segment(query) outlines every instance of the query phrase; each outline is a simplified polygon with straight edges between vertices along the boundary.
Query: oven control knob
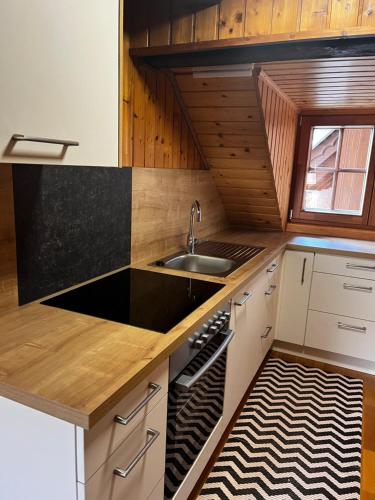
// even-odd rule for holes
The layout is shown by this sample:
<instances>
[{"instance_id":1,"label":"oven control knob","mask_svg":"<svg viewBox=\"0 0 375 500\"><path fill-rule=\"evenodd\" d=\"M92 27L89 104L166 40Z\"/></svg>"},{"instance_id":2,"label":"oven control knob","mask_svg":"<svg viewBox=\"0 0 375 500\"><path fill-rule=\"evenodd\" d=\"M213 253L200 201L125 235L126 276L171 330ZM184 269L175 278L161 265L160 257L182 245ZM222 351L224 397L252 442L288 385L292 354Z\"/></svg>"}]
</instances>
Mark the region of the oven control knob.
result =
<instances>
[{"instance_id":1,"label":"oven control knob","mask_svg":"<svg viewBox=\"0 0 375 500\"><path fill-rule=\"evenodd\" d=\"M215 334L218 333L218 327L215 325L211 325L209 329L209 333L211 334Z\"/></svg>"},{"instance_id":2,"label":"oven control knob","mask_svg":"<svg viewBox=\"0 0 375 500\"><path fill-rule=\"evenodd\" d=\"M206 323L204 324L203 324L201 328L202 332L206 333L207 332L208 332L210 326L209 322L208 324Z\"/></svg>"},{"instance_id":3,"label":"oven control knob","mask_svg":"<svg viewBox=\"0 0 375 500\"><path fill-rule=\"evenodd\" d=\"M200 340L201 340L206 344L208 341L210 337L210 335L206 333L205 333L200 336Z\"/></svg>"},{"instance_id":4,"label":"oven control knob","mask_svg":"<svg viewBox=\"0 0 375 500\"><path fill-rule=\"evenodd\" d=\"M224 312L224 316L228 319L230 319L231 315L231 313L229 312Z\"/></svg>"},{"instance_id":5,"label":"oven control knob","mask_svg":"<svg viewBox=\"0 0 375 500\"><path fill-rule=\"evenodd\" d=\"M224 324L222 320L219 320L215 321L215 324L219 329L222 328L223 324Z\"/></svg>"},{"instance_id":6,"label":"oven control knob","mask_svg":"<svg viewBox=\"0 0 375 500\"><path fill-rule=\"evenodd\" d=\"M199 332L195 332L189 339L189 340L193 347L194 347L195 342L200 338L200 334Z\"/></svg>"},{"instance_id":7,"label":"oven control knob","mask_svg":"<svg viewBox=\"0 0 375 500\"><path fill-rule=\"evenodd\" d=\"M204 341L200 339L199 339L194 342L193 347L196 349L202 349L204 345Z\"/></svg>"}]
</instances>

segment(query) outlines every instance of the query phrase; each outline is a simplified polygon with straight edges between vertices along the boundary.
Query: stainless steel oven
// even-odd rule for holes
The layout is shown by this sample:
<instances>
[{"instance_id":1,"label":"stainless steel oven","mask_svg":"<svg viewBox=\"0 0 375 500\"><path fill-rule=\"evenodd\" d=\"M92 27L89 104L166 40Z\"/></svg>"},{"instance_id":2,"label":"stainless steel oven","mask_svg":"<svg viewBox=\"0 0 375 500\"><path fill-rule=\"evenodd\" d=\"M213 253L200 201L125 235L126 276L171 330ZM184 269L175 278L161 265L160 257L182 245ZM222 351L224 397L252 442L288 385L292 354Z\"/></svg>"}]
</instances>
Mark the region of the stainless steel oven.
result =
<instances>
[{"instance_id":1,"label":"stainless steel oven","mask_svg":"<svg viewBox=\"0 0 375 500\"><path fill-rule=\"evenodd\" d=\"M230 308L229 304L224 309L219 311L206 323L184 344L171 356L170 361L166 460L165 489L165 498L169 499L173 497L200 453L222 415L223 411L225 380L227 348L235 333L229 329L230 315Z\"/></svg>"}]
</instances>

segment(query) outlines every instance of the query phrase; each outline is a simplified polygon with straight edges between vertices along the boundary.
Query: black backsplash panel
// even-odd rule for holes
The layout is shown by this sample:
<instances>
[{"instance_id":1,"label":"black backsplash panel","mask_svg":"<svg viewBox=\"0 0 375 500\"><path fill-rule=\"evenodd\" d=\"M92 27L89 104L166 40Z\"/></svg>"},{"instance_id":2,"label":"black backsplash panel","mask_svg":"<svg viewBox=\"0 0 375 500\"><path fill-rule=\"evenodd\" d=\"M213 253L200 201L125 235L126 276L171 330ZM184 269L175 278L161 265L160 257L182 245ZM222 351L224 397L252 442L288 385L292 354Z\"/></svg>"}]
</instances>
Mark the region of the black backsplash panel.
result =
<instances>
[{"instance_id":1,"label":"black backsplash panel","mask_svg":"<svg viewBox=\"0 0 375 500\"><path fill-rule=\"evenodd\" d=\"M18 165L13 167L14 202L15 208L19 302L23 304L129 264L131 245L131 169L88 167Z\"/></svg>"}]
</instances>

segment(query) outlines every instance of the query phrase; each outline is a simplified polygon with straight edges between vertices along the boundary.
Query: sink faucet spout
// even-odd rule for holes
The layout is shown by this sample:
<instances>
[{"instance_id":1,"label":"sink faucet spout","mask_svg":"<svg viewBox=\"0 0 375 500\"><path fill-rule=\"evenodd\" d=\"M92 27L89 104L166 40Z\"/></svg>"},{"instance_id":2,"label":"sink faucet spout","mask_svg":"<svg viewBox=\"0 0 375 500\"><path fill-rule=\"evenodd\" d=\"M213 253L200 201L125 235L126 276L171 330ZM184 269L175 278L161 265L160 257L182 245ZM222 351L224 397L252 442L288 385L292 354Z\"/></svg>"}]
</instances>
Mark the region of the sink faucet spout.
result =
<instances>
[{"instance_id":1,"label":"sink faucet spout","mask_svg":"<svg viewBox=\"0 0 375 500\"><path fill-rule=\"evenodd\" d=\"M194 235L194 222L196 217L197 222L201 222L202 218L202 212L200 204L198 200L195 200L191 206L190 219L189 231L187 239L187 250L189 254L195 254L195 244L198 242Z\"/></svg>"}]
</instances>

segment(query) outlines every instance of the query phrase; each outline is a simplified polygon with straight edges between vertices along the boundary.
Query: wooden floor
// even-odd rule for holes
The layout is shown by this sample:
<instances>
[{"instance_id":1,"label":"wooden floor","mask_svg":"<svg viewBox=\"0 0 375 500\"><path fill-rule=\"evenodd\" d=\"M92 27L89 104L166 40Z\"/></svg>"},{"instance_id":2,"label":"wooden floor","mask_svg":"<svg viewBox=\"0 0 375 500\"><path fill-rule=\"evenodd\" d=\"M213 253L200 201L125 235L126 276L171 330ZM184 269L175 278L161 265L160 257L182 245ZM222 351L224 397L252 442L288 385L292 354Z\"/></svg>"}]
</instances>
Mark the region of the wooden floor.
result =
<instances>
[{"instance_id":1,"label":"wooden floor","mask_svg":"<svg viewBox=\"0 0 375 500\"><path fill-rule=\"evenodd\" d=\"M301 357L273 351L270 356L280 358L286 361L302 363L306 366L319 368L329 372L333 372L364 380L363 420L362 449L361 484L361 500L375 500L375 376L312 360ZM192 500L196 499L206 479L223 447L232 428L241 412L243 406L256 382L257 377L260 373L266 361L266 359L251 384L237 411L222 438L205 470L200 478L189 499Z\"/></svg>"}]
</instances>

